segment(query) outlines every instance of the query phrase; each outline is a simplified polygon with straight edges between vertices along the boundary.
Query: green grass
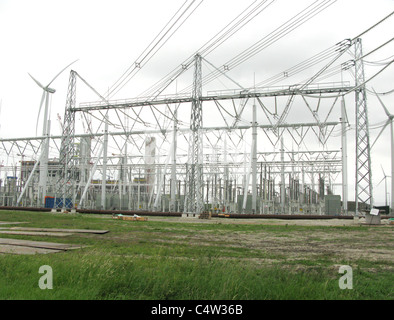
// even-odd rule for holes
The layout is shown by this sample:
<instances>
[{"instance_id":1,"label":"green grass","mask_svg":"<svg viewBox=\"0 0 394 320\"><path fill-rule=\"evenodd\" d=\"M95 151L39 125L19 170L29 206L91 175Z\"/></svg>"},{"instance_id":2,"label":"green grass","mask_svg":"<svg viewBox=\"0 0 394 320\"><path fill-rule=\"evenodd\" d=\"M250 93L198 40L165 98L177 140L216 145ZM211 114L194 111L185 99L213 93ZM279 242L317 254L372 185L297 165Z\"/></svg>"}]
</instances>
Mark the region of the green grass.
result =
<instances>
[{"instance_id":1,"label":"green grass","mask_svg":"<svg viewBox=\"0 0 394 320\"><path fill-rule=\"evenodd\" d=\"M311 256L306 253L291 259L281 246L276 250L264 246L264 239L270 237L272 241L291 241L296 236L306 237L317 244L324 244L321 235L332 237L342 235L335 240L338 245L348 245L349 239L356 235L374 235L392 241L392 229L349 227L320 227L202 223L179 223L174 220L162 221L131 222L114 220L109 216L53 214L49 213L0 211L0 221L29 221L28 227L109 229L109 233L104 235L78 234L63 238L4 235L0 237L16 238L88 245L84 248L55 254L37 255L0 255L0 299L130 299L134 300L145 299L179 299L184 300L207 299L288 299L394 299L392 285L394 281L392 261L344 258L338 253L324 253ZM338 285L339 277L338 266L344 264L353 266L353 290L341 290ZM41 276L38 272L41 265L50 265L53 271L53 290L41 290L37 284ZM255 237L250 243L239 239L234 235Z\"/></svg>"}]
</instances>

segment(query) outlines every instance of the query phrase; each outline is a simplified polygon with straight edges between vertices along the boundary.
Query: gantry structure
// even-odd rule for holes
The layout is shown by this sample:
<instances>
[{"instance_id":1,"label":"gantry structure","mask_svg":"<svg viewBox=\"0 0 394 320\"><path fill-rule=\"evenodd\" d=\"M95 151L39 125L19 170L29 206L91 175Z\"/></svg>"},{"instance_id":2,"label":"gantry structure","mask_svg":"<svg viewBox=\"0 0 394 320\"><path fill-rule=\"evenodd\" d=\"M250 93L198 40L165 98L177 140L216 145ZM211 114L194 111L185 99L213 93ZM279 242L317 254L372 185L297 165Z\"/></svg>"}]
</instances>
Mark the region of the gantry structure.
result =
<instances>
[{"instance_id":1,"label":"gantry structure","mask_svg":"<svg viewBox=\"0 0 394 320\"><path fill-rule=\"evenodd\" d=\"M43 136L1 139L3 161L16 154L22 161L2 166L6 175L0 190L0 205L61 209L142 210L184 213L195 216L207 211L264 214L268 213L293 214L315 213L346 214L350 211L356 215L373 207L372 178L366 84L363 59L368 55L363 53L361 36L339 42L333 47L253 87L244 87L228 76L229 64L218 68L198 52L160 83L150 95L120 100L112 100L96 91L75 69L70 74L61 135L50 135L50 120L45 118ZM348 163L347 132L349 128L348 113L353 111L355 122L356 169L354 207L348 208ZM284 80L319 61L328 60L325 65L304 81L289 85L273 86L276 80ZM166 89L188 70L192 70L191 85L179 92L169 94ZM220 76L238 87L234 89L203 91L205 85ZM98 101L76 103L79 85L97 94ZM341 195L342 204L332 212L327 209L328 201L336 195ZM354 95L354 110L345 104L345 98ZM351 70L351 81L343 81L343 73ZM341 81L323 82L340 73ZM203 65L211 69L205 77ZM351 52L352 60L342 60Z\"/></svg>"}]
</instances>

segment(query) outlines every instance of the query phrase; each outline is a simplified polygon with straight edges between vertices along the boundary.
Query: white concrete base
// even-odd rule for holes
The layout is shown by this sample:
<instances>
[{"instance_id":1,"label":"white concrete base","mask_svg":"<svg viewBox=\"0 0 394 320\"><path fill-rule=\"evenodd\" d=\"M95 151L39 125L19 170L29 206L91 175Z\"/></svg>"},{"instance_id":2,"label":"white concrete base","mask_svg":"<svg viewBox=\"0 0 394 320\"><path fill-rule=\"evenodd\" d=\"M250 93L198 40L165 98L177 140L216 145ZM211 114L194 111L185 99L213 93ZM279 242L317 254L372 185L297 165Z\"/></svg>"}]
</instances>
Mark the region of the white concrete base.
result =
<instances>
[{"instance_id":1,"label":"white concrete base","mask_svg":"<svg viewBox=\"0 0 394 320\"><path fill-rule=\"evenodd\" d=\"M380 225L381 223L381 218L380 214L376 215L372 215L368 213L366 213L365 219L366 224L376 225Z\"/></svg>"}]
</instances>

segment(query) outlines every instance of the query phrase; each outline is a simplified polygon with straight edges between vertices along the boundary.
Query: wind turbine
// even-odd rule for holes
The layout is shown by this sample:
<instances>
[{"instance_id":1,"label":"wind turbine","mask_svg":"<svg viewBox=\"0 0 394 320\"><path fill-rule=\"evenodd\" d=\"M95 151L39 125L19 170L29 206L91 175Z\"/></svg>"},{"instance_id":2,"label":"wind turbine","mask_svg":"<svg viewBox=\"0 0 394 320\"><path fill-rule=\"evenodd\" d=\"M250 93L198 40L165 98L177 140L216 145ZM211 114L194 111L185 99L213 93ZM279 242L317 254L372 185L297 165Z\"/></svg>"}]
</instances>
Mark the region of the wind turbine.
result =
<instances>
[{"instance_id":1,"label":"wind turbine","mask_svg":"<svg viewBox=\"0 0 394 320\"><path fill-rule=\"evenodd\" d=\"M48 113L49 95L54 93L57 91L54 89L49 87L57 78L63 72L70 66L78 60L75 60L60 71L45 87L29 73L28 72L29 75L38 86L43 89L38 115L37 119L36 130L36 134L37 132L38 123L42 107L45 99L45 108L43 126L43 134L44 136L49 133L47 132L48 128L47 125L48 117Z\"/></svg>"},{"instance_id":2,"label":"wind turbine","mask_svg":"<svg viewBox=\"0 0 394 320\"><path fill-rule=\"evenodd\" d=\"M49 95L54 93L57 91L49 86L60 76L60 74L63 72L70 66L78 60L75 60L60 71L48 84L49 85L44 86L29 73L29 75L33 80L43 91L39 108L36 126L36 135L37 133L38 123L42 107L45 100L45 105L43 123L43 129L42 134L45 138L42 145L40 167L39 190L39 198L38 196L39 205L45 206L45 201L47 181L48 166L49 148L49 143L50 123L48 117Z\"/></svg>"},{"instance_id":3,"label":"wind turbine","mask_svg":"<svg viewBox=\"0 0 394 320\"><path fill-rule=\"evenodd\" d=\"M384 110L388 118L371 147L372 150L372 148L375 144L378 139L387 126L390 124L390 135L391 157L391 200L390 211L394 210L394 196L393 198L394 192L394 135L393 137L394 132L393 123L394 115L390 113L378 95L374 89L373 90Z\"/></svg>"},{"instance_id":4,"label":"wind turbine","mask_svg":"<svg viewBox=\"0 0 394 320\"><path fill-rule=\"evenodd\" d=\"M388 203L387 202L387 178L391 176L387 176L384 171L383 167L381 166L383 174L383 178L382 179L377 185L378 186L384 179L385 181L385 205L386 207Z\"/></svg>"}]
</instances>

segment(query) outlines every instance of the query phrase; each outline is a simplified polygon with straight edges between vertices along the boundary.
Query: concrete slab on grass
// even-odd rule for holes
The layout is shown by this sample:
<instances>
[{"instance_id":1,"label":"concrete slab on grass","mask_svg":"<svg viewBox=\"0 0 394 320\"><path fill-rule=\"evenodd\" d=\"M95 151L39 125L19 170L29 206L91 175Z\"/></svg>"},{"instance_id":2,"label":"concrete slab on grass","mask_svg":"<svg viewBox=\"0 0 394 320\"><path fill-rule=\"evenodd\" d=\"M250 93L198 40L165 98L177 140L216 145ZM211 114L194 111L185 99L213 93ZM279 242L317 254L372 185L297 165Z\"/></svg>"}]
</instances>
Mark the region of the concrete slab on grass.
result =
<instances>
[{"instance_id":1,"label":"concrete slab on grass","mask_svg":"<svg viewBox=\"0 0 394 320\"><path fill-rule=\"evenodd\" d=\"M49 228L44 228L24 227L8 227L6 228L0 228L1 229L16 230L25 231L46 232L54 232L75 233L83 233L100 234L104 234L109 232L109 230L100 230L80 229L69 229Z\"/></svg>"},{"instance_id":2,"label":"concrete slab on grass","mask_svg":"<svg viewBox=\"0 0 394 320\"><path fill-rule=\"evenodd\" d=\"M15 245L0 245L0 253L3 254L42 254L55 253L64 251L65 250L60 250L44 248L27 247L23 246Z\"/></svg>"},{"instance_id":3,"label":"concrete slab on grass","mask_svg":"<svg viewBox=\"0 0 394 320\"><path fill-rule=\"evenodd\" d=\"M44 232L20 231L4 230L0 230L0 234L6 234L19 235L38 236L48 236L63 237L72 235L72 233L51 232Z\"/></svg>"},{"instance_id":4,"label":"concrete slab on grass","mask_svg":"<svg viewBox=\"0 0 394 320\"><path fill-rule=\"evenodd\" d=\"M4 238L0 238L0 245L9 245L20 246L37 248L41 248L59 250L65 250L76 249L81 248L86 246L71 244L67 244L50 242L36 241L24 240L18 239Z\"/></svg>"}]
</instances>

